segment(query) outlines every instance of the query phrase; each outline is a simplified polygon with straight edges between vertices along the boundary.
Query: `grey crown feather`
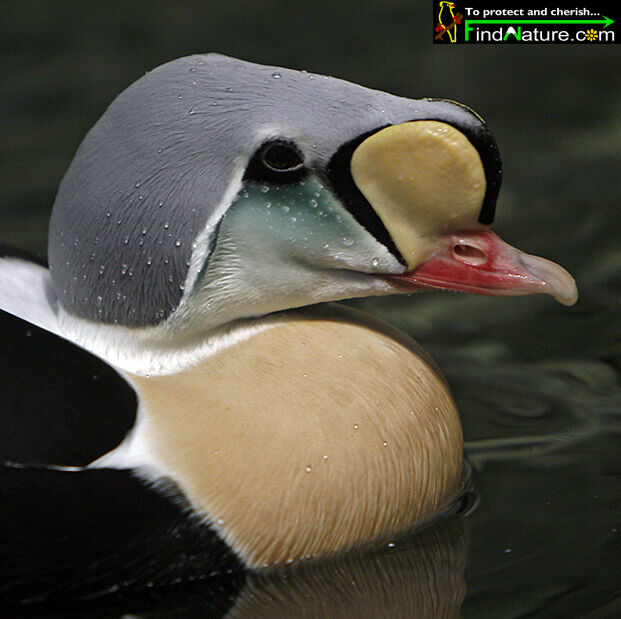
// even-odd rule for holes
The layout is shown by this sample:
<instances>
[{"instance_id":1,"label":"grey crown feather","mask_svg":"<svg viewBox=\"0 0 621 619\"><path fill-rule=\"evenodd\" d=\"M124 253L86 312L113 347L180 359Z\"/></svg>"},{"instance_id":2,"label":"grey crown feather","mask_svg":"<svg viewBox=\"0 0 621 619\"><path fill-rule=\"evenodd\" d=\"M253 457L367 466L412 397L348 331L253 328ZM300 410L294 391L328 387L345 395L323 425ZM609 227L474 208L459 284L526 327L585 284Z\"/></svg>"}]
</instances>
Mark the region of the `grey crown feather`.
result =
<instances>
[{"instance_id":1,"label":"grey crown feather","mask_svg":"<svg viewBox=\"0 0 621 619\"><path fill-rule=\"evenodd\" d=\"M83 140L60 186L51 219L48 254L52 278L59 301L70 314L89 320L135 327L158 324L172 314L187 290L183 290L195 239L216 211L240 166L247 162L268 132L295 140L313 166L323 167L340 145L376 128L418 118L439 118L456 124L473 123L474 113L446 101L410 100L335 79L304 72L254 64L214 54L178 58L146 74L118 96Z\"/></svg>"}]
</instances>

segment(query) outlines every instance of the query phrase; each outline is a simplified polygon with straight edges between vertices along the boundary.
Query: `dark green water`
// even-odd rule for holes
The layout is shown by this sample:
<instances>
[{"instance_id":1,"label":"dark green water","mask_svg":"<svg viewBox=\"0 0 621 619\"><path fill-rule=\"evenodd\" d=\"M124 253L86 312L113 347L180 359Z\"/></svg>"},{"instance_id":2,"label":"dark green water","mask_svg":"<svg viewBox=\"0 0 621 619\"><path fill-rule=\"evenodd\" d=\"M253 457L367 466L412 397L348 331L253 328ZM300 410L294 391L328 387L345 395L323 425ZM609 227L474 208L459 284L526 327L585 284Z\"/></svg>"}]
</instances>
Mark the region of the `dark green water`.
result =
<instances>
[{"instance_id":1,"label":"dark green water","mask_svg":"<svg viewBox=\"0 0 621 619\"><path fill-rule=\"evenodd\" d=\"M574 308L565 308L546 298L497 299L460 295L436 294L360 301L353 304L384 317L414 336L436 358L451 384L461 412L478 501L467 519L468 539L458 554L465 565L465 587L461 613L467 617L568 616L612 616L621 611L619 576L621 568L621 394L619 388L621 279L620 210L621 92L619 47L599 45L533 46L431 46L428 6L413 2L337 3L277 2L262 4L240 1L225 4L200 2L135 2L115 5L90 2L72 3L3 2L0 8L0 240L44 254L47 221L57 185L82 136L116 94L145 71L172 58L195 52L217 51L246 59L326 73L410 97L434 96L462 100L484 116L497 138L505 164L505 180L494 230L513 245L563 264L576 278L582 296Z\"/></svg>"}]
</instances>

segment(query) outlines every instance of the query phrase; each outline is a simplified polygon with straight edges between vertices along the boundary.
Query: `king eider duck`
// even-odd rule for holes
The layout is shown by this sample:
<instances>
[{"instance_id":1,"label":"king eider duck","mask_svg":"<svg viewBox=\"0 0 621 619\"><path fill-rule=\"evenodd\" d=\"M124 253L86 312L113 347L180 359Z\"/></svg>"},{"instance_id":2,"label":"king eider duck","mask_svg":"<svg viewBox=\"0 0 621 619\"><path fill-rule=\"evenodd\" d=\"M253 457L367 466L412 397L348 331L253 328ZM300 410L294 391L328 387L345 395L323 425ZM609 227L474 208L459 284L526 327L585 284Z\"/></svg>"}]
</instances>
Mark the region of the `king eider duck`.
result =
<instances>
[{"instance_id":1,"label":"king eider duck","mask_svg":"<svg viewBox=\"0 0 621 619\"><path fill-rule=\"evenodd\" d=\"M82 349L86 365L94 356L118 373L136 393L137 412L117 443L78 466L63 458L37 462L32 456L3 458L8 500L26 499L27 508L9 506L9 514L34 514L33 530L43 528L53 552L91 552L88 563L110 561L93 543L97 535L129 536L122 521L158 512L174 514L176 525L156 529L159 548L177 548L193 530L193 557L210 552L223 564L255 568L321 556L382 540L434 518L457 498L462 484L462 431L454 400L437 367L410 337L368 315L331 303L342 299L442 289L493 295L549 294L567 306L577 301L576 283L562 267L511 247L490 231L501 180L501 164L496 144L484 121L466 106L447 100L402 98L332 78L209 54L176 59L147 73L118 96L83 140L58 190L49 227L48 268L13 256L0 259L0 305L5 311ZM59 522L70 513L70 524L58 534ZM82 533L87 522L100 533Z\"/></svg>"}]
</instances>

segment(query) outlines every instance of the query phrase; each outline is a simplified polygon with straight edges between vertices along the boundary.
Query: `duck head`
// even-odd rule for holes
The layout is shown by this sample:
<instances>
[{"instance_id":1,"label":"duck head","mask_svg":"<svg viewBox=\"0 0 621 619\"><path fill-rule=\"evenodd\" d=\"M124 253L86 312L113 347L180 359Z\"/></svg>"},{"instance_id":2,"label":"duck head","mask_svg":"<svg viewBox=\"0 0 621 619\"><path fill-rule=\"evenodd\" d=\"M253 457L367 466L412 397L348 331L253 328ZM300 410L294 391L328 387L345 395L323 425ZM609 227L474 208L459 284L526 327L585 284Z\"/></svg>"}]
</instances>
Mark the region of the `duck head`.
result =
<instances>
[{"instance_id":1,"label":"duck head","mask_svg":"<svg viewBox=\"0 0 621 619\"><path fill-rule=\"evenodd\" d=\"M70 316L92 322L133 328L162 327L167 335L197 333L237 320L325 301L436 288L500 295L544 292L569 305L577 300L575 282L561 267L508 246L490 231L502 175L497 145L481 118L465 106L447 100L409 100L312 73L258 65L212 54L177 59L145 75L118 96L82 142L58 192L50 225L49 258L52 280L61 305Z\"/></svg>"}]
</instances>

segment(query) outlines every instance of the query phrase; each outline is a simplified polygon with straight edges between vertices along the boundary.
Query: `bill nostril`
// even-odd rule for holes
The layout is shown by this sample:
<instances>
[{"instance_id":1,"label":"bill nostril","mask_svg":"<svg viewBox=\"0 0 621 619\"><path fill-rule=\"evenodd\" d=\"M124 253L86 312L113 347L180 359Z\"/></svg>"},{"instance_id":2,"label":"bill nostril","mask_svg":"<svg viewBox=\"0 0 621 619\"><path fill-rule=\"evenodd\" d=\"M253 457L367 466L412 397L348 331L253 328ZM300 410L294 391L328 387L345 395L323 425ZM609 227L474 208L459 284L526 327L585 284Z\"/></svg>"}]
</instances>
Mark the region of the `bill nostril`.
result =
<instances>
[{"instance_id":1,"label":"bill nostril","mask_svg":"<svg viewBox=\"0 0 621 619\"><path fill-rule=\"evenodd\" d=\"M479 248L465 243L458 243L453 246L453 253L456 259L463 263L476 266L484 264L487 260L487 254Z\"/></svg>"}]
</instances>

